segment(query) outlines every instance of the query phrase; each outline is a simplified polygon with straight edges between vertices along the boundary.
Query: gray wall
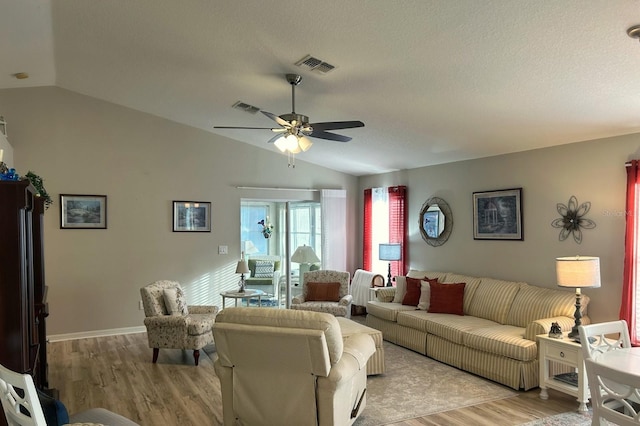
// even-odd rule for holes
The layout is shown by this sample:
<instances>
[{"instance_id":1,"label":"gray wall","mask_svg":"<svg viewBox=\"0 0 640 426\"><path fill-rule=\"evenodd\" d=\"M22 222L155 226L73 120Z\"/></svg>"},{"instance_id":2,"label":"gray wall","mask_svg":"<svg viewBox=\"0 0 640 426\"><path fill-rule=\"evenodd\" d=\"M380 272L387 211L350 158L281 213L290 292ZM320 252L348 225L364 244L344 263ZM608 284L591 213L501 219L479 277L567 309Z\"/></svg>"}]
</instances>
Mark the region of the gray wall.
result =
<instances>
[{"instance_id":1,"label":"gray wall","mask_svg":"<svg viewBox=\"0 0 640 426\"><path fill-rule=\"evenodd\" d=\"M624 250L625 206L626 177L624 164L627 160L638 157L640 146L640 135L635 134L469 161L459 162L361 178L359 183L361 195L364 188L403 184L408 186L409 230L410 235L409 258L412 269L452 271L465 274L523 281L536 285L555 288L555 258L561 256L588 255L601 257L602 288L583 291L592 298L588 311L593 320L599 322L617 318L620 304ZM489 241L473 240L472 215L472 192L523 187L523 217L524 241ZM419 213L424 202L431 196L438 196L447 201L453 211L454 225L450 240L440 247L431 247L422 240L418 225ZM562 242L558 241L559 230L549 224L560 216L556 208L557 203L567 204L571 195L575 195L580 203L591 201L591 209L585 217L596 222L597 228L584 231L582 244L577 244L572 237Z\"/></svg>"},{"instance_id":2,"label":"gray wall","mask_svg":"<svg viewBox=\"0 0 640 426\"><path fill-rule=\"evenodd\" d=\"M371 186L408 185L410 237L409 255L411 268L444 270L527 282L545 287L555 287L554 257L581 254L601 257L602 288L584 292L593 298L588 312L596 322L617 318L621 291L624 233L625 161L640 154L640 135L630 135L520 153L357 178L296 160L297 168L289 169L282 155L59 88L0 89L0 113L6 117L17 170L24 175L30 169L45 178L46 188L56 203L45 213L45 238L46 274L51 314L48 321L49 335L142 326L143 313L138 310L139 287L158 279L176 279L186 286L190 303L220 303L219 291L235 288L238 278L233 272L239 255L239 206L241 198L283 198L283 193L239 190L235 186L290 187L294 177L298 188L346 188L348 196L348 267L351 272L361 264L361 243L362 191ZM472 237L472 192L515 187L523 187L524 241L475 241ZM59 194L103 194L108 196L108 230L60 230ZM440 247L427 246L418 231L418 215L424 201L431 196L443 197L453 210L454 226L449 242ZM572 240L558 241L559 230L549 225L557 217L556 203L567 203L571 195L593 204L587 217L595 221L597 228L584 231L584 241L579 245ZM172 233L171 228L171 200L212 201L213 229L212 233ZM294 199L310 198L308 193L298 192L285 195ZM229 255L217 255L217 245L228 245Z\"/></svg>"},{"instance_id":3,"label":"gray wall","mask_svg":"<svg viewBox=\"0 0 640 426\"><path fill-rule=\"evenodd\" d=\"M311 194L238 190L236 186L284 187L323 188L343 188L348 193L348 266L353 270L357 213L357 178L303 162L303 155L297 158L295 169L287 168L287 158L276 152L258 148L160 118L55 87L0 90L0 112L8 120L9 140L14 149L15 166L21 175L31 170L45 178L45 187L56 203L45 213L45 262L50 310L47 333L55 335L142 326L144 315L138 308L139 288L158 279L176 279L185 286L189 303L221 304L219 292L236 288L239 277L234 272L240 254L239 207L241 198L309 198ZM60 230L59 193L107 195L108 230ZM212 201L212 233L172 233L172 204L173 200ZM229 255L218 255L218 245L228 245Z\"/></svg>"}]
</instances>

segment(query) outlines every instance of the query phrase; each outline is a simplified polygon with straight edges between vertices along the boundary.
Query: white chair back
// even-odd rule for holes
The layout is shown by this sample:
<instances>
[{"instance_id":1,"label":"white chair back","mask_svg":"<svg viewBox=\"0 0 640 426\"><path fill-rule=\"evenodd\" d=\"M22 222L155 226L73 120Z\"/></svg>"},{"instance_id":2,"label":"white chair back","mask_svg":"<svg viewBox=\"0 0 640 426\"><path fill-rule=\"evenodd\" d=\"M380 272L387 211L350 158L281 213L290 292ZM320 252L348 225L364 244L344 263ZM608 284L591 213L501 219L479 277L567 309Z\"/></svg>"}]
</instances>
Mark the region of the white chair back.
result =
<instances>
[{"instance_id":1,"label":"white chair back","mask_svg":"<svg viewBox=\"0 0 640 426\"><path fill-rule=\"evenodd\" d=\"M598 355L608 351L620 348L627 348L631 347L629 333L626 321L621 320L580 326L579 333L584 359L595 359ZM614 338L613 335L618 335L618 338Z\"/></svg>"},{"instance_id":2,"label":"white chair back","mask_svg":"<svg viewBox=\"0 0 640 426\"><path fill-rule=\"evenodd\" d=\"M14 372L0 365L0 398L5 415L9 426L47 426L43 411L39 401L37 393L32 377L27 374L22 374Z\"/></svg>"},{"instance_id":3,"label":"white chair back","mask_svg":"<svg viewBox=\"0 0 640 426\"><path fill-rule=\"evenodd\" d=\"M605 366L592 359L586 359L585 361L591 393L593 412L593 424L602 424L599 418L603 418L618 425L625 426L625 425L636 426L640 425L640 414L637 403L640 399L640 377Z\"/></svg>"}]
</instances>

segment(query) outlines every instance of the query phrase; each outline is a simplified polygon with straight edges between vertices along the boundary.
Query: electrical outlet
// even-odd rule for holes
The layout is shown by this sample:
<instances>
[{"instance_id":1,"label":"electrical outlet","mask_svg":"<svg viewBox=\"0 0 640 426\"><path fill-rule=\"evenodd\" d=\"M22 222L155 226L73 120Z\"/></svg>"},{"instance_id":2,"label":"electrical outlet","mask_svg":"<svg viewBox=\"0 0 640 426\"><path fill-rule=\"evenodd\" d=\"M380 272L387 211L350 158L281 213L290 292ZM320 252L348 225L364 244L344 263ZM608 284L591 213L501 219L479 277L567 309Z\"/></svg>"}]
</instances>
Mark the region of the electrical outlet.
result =
<instances>
[{"instance_id":1,"label":"electrical outlet","mask_svg":"<svg viewBox=\"0 0 640 426\"><path fill-rule=\"evenodd\" d=\"M142 300L140 300L139 303L139 310L143 310L144 308Z\"/></svg>"},{"instance_id":2,"label":"electrical outlet","mask_svg":"<svg viewBox=\"0 0 640 426\"><path fill-rule=\"evenodd\" d=\"M221 255L227 255L228 253L228 246L224 245L220 245L218 248L218 253Z\"/></svg>"}]
</instances>

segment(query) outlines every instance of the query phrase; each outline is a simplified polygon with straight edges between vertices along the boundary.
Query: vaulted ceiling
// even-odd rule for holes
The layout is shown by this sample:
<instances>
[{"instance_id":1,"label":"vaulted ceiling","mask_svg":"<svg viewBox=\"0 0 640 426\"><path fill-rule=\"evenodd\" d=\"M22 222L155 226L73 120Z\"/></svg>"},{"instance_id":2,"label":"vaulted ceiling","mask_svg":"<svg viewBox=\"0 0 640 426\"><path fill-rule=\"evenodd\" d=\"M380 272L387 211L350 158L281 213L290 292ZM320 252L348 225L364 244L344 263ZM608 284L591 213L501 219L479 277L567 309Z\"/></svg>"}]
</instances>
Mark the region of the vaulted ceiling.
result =
<instances>
[{"instance_id":1,"label":"vaulted ceiling","mask_svg":"<svg viewBox=\"0 0 640 426\"><path fill-rule=\"evenodd\" d=\"M231 108L238 100L278 115L291 112L291 89L283 74L299 73L303 80L296 90L296 112L310 117L311 121L363 120L365 128L335 131L354 138L346 143L315 139L311 149L297 158L358 176L495 155L636 132L640 132L640 43L626 35L627 28L640 23L639 0L317 0L193 0L171 1L147 0L2 0L0 4L0 88L54 85L209 131L274 152L270 130L214 130L213 125L269 127L275 124L265 116ZM295 65L308 54L336 67L325 73ZM15 79L17 72L28 72L30 79Z\"/></svg>"}]
</instances>

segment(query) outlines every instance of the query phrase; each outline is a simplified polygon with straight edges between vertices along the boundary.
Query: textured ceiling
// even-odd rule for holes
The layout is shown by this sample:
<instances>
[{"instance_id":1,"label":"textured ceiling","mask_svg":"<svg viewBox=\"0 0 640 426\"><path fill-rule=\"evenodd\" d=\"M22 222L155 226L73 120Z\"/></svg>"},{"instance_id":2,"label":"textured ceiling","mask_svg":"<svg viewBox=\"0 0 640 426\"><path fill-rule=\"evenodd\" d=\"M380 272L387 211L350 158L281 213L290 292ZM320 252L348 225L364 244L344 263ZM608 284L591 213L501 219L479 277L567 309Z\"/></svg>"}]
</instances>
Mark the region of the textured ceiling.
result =
<instances>
[{"instance_id":1,"label":"textured ceiling","mask_svg":"<svg viewBox=\"0 0 640 426\"><path fill-rule=\"evenodd\" d=\"M297 158L358 176L507 153L640 131L640 44L626 35L627 28L640 22L639 0L396 0L328 0L324 1L204 0L163 1L153 0L0 0L0 88L55 85L219 134L272 151L278 150L265 142L273 135L267 130L218 130L213 125L270 127L274 123L261 114L253 115L230 107L239 100L279 115L291 112L291 90L283 75L290 72L302 74L303 82L296 90L296 112L309 116L312 121L362 120L366 127L336 132L353 137L349 144L315 139L313 148ZM325 75L295 67L295 63L308 53L337 67ZM28 72L31 78L19 81L11 76L17 72Z\"/></svg>"}]
</instances>

